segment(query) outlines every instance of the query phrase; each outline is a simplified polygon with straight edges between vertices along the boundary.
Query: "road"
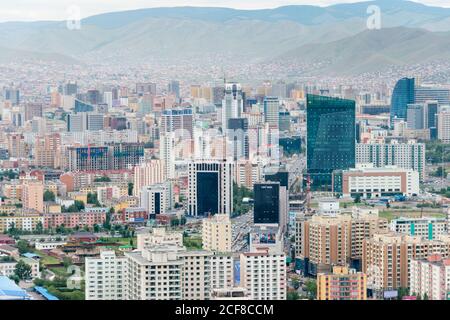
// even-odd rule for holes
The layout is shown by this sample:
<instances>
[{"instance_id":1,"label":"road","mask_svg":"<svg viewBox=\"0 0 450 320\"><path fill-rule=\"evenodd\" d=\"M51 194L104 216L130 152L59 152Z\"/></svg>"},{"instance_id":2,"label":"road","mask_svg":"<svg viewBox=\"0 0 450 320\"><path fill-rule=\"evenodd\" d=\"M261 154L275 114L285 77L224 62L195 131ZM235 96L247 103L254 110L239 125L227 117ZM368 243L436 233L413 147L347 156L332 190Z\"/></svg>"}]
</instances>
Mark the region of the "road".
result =
<instances>
[{"instance_id":1,"label":"road","mask_svg":"<svg viewBox=\"0 0 450 320\"><path fill-rule=\"evenodd\" d=\"M243 252L248 250L248 247L246 235L251 231L251 227L253 223L253 212L251 209L247 214L236 217L232 219L232 240L233 238L232 247L233 252Z\"/></svg>"}]
</instances>

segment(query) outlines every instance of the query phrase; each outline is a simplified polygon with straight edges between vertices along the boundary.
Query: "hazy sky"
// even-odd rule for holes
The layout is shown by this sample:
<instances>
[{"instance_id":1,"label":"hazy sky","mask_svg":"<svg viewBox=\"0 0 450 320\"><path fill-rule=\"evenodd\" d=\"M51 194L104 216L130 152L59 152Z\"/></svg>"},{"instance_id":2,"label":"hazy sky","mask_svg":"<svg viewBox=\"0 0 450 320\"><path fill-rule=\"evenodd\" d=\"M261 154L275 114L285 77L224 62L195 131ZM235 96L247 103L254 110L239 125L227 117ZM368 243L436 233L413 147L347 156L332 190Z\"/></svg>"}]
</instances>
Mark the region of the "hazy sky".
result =
<instances>
[{"instance_id":1,"label":"hazy sky","mask_svg":"<svg viewBox=\"0 0 450 320\"><path fill-rule=\"evenodd\" d=\"M297 4L311 4L324 6L332 4L358 2L358 0L183 0L78 0L0 0L0 21L19 21L42 20L66 20L69 15L68 11L71 6L77 6L80 8L81 16L85 17L101 13L116 11L155 7L170 6L206 6L229 7L243 9L250 9L271 8L284 5ZM450 0L415 0L413 1L431 5L450 7Z\"/></svg>"}]
</instances>

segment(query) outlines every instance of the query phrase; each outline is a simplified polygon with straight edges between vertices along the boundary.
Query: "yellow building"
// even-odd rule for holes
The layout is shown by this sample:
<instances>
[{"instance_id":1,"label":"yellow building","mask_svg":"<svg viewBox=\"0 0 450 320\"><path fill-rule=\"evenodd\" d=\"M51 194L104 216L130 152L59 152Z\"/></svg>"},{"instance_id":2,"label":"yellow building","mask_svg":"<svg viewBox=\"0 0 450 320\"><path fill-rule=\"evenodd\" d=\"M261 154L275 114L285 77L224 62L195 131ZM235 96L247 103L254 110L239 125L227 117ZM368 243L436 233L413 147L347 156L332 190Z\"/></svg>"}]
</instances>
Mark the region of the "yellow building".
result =
<instances>
[{"instance_id":1,"label":"yellow building","mask_svg":"<svg viewBox=\"0 0 450 320\"><path fill-rule=\"evenodd\" d=\"M317 276L317 300L367 300L367 275L361 272L356 272L356 270L341 266L334 266L332 274L319 273Z\"/></svg>"},{"instance_id":2,"label":"yellow building","mask_svg":"<svg viewBox=\"0 0 450 320\"><path fill-rule=\"evenodd\" d=\"M87 193L81 192L71 192L70 194L69 192L69 197L74 200L77 201L81 201L85 204L87 204Z\"/></svg>"},{"instance_id":3,"label":"yellow building","mask_svg":"<svg viewBox=\"0 0 450 320\"><path fill-rule=\"evenodd\" d=\"M21 230L32 231L36 229L36 225L40 222L43 224L43 218L40 214L34 213L17 213L12 216L8 215L4 216L0 216L0 233L3 233L7 231L14 225L14 227Z\"/></svg>"},{"instance_id":4,"label":"yellow building","mask_svg":"<svg viewBox=\"0 0 450 320\"><path fill-rule=\"evenodd\" d=\"M206 250L222 252L232 252L232 238L231 221L228 214L217 214L204 219L203 218L202 225L202 236L203 248Z\"/></svg>"}]
</instances>

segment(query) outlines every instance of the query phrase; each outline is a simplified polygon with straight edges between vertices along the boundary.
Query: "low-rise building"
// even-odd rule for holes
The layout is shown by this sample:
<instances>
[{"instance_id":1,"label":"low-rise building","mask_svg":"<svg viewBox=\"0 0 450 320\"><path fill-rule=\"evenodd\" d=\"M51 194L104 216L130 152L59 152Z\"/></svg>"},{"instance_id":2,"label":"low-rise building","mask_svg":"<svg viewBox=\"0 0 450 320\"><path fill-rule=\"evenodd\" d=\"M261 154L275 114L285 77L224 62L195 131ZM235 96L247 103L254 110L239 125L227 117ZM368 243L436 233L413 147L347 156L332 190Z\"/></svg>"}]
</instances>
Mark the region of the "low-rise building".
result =
<instances>
[{"instance_id":1,"label":"low-rise building","mask_svg":"<svg viewBox=\"0 0 450 320\"><path fill-rule=\"evenodd\" d=\"M367 300L367 277L363 272L358 272L354 269L350 269L346 267L339 266L335 266L332 273L327 274L321 273L317 275L317 300Z\"/></svg>"}]
</instances>

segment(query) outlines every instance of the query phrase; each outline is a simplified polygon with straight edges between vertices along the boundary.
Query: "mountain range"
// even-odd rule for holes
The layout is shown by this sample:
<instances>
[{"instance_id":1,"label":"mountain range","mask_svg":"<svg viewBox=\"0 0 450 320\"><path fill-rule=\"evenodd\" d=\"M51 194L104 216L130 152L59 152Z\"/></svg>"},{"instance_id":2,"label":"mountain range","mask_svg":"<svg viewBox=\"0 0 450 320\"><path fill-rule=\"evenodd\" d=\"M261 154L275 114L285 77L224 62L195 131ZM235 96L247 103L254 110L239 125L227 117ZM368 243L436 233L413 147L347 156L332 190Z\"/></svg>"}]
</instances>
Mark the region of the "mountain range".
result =
<instances>
[{"instance_id":1,"label":"mountain range","mask_svg":"<svg viewBox=\"0 0 450 320\"><path fill-rule=\"evenodd\" d=\"M435 60L448 59L450 55L450 9L428 6L404 0L379 0L347 4L341 4L325 7L299 5L260 10L240 10L224 8L190 7L156 8L100 14L81 20L81 30L68 30L65 21L9 22L0 24L0 63L20 59L38 59L46 61L54 60L65 63L89 63L94 58L116 62L120 58L124 63L163 59L175 63L192 59L202 60L206 57L225 56L240 62L261 63L299 61L303 63L323 62L320 72L355 74L380 70L390 66L399 66ZM368 30L366 22L370 14L366 12L370 5L379 5L381 14L381 30Z\"/></svg>"}]
</instances>

